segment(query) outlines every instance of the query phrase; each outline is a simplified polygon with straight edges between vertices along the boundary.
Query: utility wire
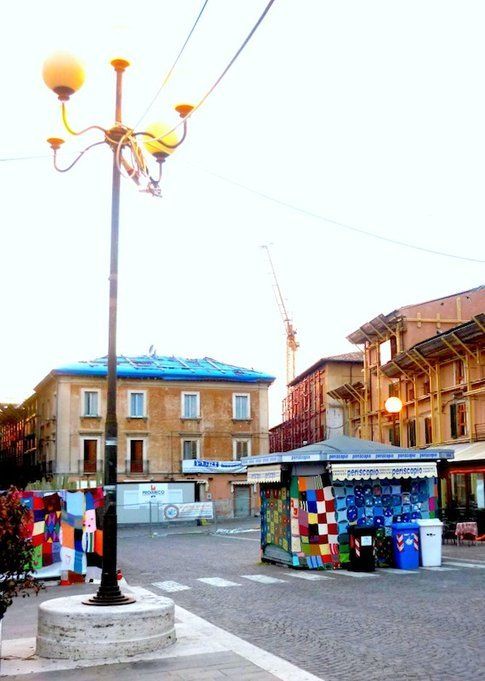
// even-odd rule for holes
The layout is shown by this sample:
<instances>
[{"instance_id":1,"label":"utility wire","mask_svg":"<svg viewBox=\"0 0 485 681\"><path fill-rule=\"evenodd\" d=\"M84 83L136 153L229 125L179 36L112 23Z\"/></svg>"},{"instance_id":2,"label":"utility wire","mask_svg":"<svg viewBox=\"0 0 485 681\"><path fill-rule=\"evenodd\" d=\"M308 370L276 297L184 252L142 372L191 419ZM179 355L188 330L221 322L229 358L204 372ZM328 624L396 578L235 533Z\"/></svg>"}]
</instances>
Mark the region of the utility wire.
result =
<instances>
[{"instance_id":1,"label":"utility wire","mask_svg":"<svg viewBox=\"0 0 485 681\"><path fill-rule=\"evenodd\" d=\"M205 0L200 11L177 56L171 67L168 71L161 85L145 110L138 120L134 127L136 129L158 98L160 94L169 80L189 41L195 29L205 10L209 0Z\"/></svg>"},{"instance_id":2,"label":"utility wire","mask_svg":"<svg viewBox=\"0 0 485 681\"><path fill-rule=\"evenodd\" d=\"M187 115L184 119L186 121L197 111L217 87L232 66L245 48L260 25L271 7L274 4L275 0L270 0L255 24L245 39L228 64L218 78L201 99ZM170 130L159 137L151 141L161 141L179 128L184 123L181 121Z\"/></svg>"},{"instance_id":3,"label":"utility wire","mask_svg":"<svg viewBox=\"0 0 485 681\"><path fill-rule=\"evenodd\" d=\"M194 108L191 113L191 115L201 106L212 93L219 84L245 48L260 25L271 7L276 0L270 0L254 26L249 33L224 70L211 87Z\"/></svg>"},{"instance_id":4,"label":"utility wire","mask_svg":"<svg viewBox=\"0 0 485 681\"><path fill-rule=\"evenodd\" d=\"M50 157L47 155L40 155L38 156L22 156L8 157L4 157L0 158L0 162L4 162L21 161L30 160L45 159Z\"/></svg>"},{"instance_id":5,"label":"utility wire","mask_svg":"<svg viewBox=\"0 0 485 681\"><path fill-rule=\"evenodd\" d=\"M374 238L388 243L431 254L463 261L485 264L485 260L471 257L457 255L394 239L366 230L334 220L292 204L276 198L231 179L203 168L206 173L235 186L236 186L272 202L290 209L304 215L365 236Z\"/></svg>"}]
</instances>

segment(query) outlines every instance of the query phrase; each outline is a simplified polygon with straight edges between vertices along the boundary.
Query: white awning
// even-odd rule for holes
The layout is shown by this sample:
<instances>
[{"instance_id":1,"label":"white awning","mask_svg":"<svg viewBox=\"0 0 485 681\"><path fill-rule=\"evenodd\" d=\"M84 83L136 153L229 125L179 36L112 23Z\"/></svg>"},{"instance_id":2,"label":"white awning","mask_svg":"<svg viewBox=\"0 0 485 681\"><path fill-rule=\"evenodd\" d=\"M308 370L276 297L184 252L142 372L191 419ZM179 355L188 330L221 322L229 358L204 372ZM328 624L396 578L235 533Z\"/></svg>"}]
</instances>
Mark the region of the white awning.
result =
<instances>
[{"instance_id":1,"label":"white awning","mask_svg":"<svg viewBox=\"0 0 485 681\"><path fill-rule=\"evenodd\" d=\"M247 482L253 484L260 483L281 482L281 466L260 466L252 470L248 470L247 477Z\"/></svg>"},{"instance_id":2,"label":"white awning","mask_svg":"<svg viewBox=\"0 0 485 681\"><path fill-rule=\"evenodd\" d=\"M454 458L449 462L451 465L463 462L478 462L481 460L485 460L485 441L479 441L481 442L469 443L460 443L449 447L454 451Z\"/></svg>"},{"instance_id":3,"label":"white awning","mask_svg":"<svg viewBox=\"0 0 485 681\"><path fill-rule=\"evenodd\" d=\"M332 472L332 477L334 481L339 481L361 479L365 480L374 479L420 478L428 478L437 477L437 467L436 463L426 462L416 462L402 463L394 462L392 463L364 464L332 464L331 468Z\"/></svg>"}]
</instances>

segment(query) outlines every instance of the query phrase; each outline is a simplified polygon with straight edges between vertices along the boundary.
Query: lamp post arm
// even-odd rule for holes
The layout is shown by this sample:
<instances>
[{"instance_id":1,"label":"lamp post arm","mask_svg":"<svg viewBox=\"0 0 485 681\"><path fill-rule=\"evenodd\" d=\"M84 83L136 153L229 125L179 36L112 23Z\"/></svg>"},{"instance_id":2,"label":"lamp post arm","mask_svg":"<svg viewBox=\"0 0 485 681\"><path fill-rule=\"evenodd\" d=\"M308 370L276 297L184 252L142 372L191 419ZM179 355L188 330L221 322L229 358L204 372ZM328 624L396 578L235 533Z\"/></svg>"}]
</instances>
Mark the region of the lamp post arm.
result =
<instances>
[{"instance_id":1,"label":"lamp post arm","mask_svg":"<svg viewBox=\"0 0 485 681\"><path fill-rule=\"evenodd\" d=\"M77 163L87 151L97 146L105 144L104 140L92 144L87 147L82 151L79 154L70 165L65 168L60 168L57 164L57 151L54 151L53 162L54 160L54 166L57 171L63 173L67 172L77 164Z\"/></svg>"},{"instance_id":2,"label":"lamp post arm","mask_svg":"<svg viewBox=\"0 0 485 681\"><path fill-rule=\"evenodd\" d=\"M78 132L73 129L70 125L67 119L67 111L64 101L61 104L61 109L62 121L66 130L72 135L79 136L91 130L99 130L105 134L107 133L107 130L100 126L96 125L89 126L86 128Z\"/></svg>"}]
</instances>

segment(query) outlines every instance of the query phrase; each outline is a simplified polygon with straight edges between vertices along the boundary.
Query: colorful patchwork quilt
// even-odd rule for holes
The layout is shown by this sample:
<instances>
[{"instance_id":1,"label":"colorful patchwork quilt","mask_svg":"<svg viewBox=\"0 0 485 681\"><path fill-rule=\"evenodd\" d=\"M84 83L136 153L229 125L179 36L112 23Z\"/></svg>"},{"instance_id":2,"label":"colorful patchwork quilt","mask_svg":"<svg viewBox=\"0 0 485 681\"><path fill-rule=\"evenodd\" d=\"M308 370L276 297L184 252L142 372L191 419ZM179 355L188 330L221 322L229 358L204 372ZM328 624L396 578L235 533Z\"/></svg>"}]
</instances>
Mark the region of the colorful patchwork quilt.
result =
<instances>
[{"instance_id":1,"label":"colorful patchwork quilt","mask_svg":"<svg viewBox=\"0 0 485 681\"><path fill-rule=\"evenodd\" d=\"M22 500L25 506L32 510L32 522L29 528L34 548L34 565L37 571L50 566L58 567L60 574L66 571L75 575L85 575L89 567L101 567L102 557L102 511L104 503L104 490L100 487L74 492L69 491L49 492L22 492Z\"/></svg>"}]
</instances>

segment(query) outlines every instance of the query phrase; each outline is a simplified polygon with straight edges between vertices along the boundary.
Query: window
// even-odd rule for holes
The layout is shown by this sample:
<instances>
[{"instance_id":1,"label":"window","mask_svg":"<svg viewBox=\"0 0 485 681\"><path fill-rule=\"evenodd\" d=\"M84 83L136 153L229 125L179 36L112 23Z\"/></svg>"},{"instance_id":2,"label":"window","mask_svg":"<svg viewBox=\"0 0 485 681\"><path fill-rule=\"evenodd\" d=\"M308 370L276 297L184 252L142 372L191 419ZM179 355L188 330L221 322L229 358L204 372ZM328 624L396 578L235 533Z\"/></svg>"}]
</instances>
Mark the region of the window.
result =
<instances>
[{"instance_id":1,"label":"window","mask_svg":"<svg viewBox=\"0 0 485 681\"><path fill-rule=\"evenodd\" d=\"M466 406L464 402L450 405L450 425L451 437L454 438L465 436L467 432Z\"/></svg>"},{"instance_id":2,"label":"window","mask_svg":"<svg viewBox=\"0 0 485 681\"><path fill-rule=\"evenodd\" d=\"M429 376L425 375L423 381L423 395L425 396L430 394L430 381Z\"/></svg>"},{"instance_id":3,"label":"window","mask_svg":"<svg viewBox=\"0 0 485 681\"><path fill-rule=\"evenodd\" d=\"M136 418L142 418L146 416L145 405L145 392L133 391L129 391L129 417Z\"/></svg>"},{"instance_id":4,"label":"window","mask_svg":"<svg viewBox=\"0 0 485 681\"><path fill-rule=\"evenodd\" d=\"M388 389L389 393L389 397L399 397L399 382L389 383Z\"/></svg>"},{"instance_id":5,"label":"window","mask_svg":"<svg viewBox=\"0 0 485 681\"><path fill-rule=\"evenodd\" d=\"M144 463L144 440L140 439L130 439L129 442L130 453L129 468L129 473L144 473L143 461Z\"/></svg>"},{"instance_id":6,"label":"window","mask_svg":"<svg viewBox=\"0 0 485 681\"><path fill-rule=\"evenodd\" d=\"M243 439L233 439L233 460L240 460L242 457L251 456L251 442L249 438Z\"/></svg>"},{"instance_id":7,"label":"window","mask_svg":"<svg viewBox=\"0 0 485 681\"><path fill-rule=\"evenodd\" d=\"M183 460L193 460L199 458L200 445L200 441L197 439L184 439L182 442L182 454Z\"/></svg>"},{"instance_id":8,"label":"window","mask_svg":"<svg viewBox=\"0 0 485 681\"><path fill-rule=\"evenodd\" d=\"M432 442L432 422L431 417L425 417L424 420L425 443L426 444L431 444Z\"/></svg>"},{"instance_id":9,"label":"window","mask_svg":"<svg viewBox=\"0 0 485 681\"><path fill-rule=\"evenodd\" d=\"M454 385L460 385L465 383L465 370L464 363L461 359L454 362Z\"/></svg>"},{"instance_id":10,"label":"window","mask_svg":"<svg viewBox=\"0 0 485 681\"><path fill-rule=\"evenodd\" d=\"M407 382L406 385L406 400L409 401L414 401L415 397L414 383L412 382Z\"/></svg>"},{"instance_id":11,"label":"window","mask_svg":"<svg viewBox=\"0 0 485 681\"><path fill-rule=\"evenodd\" d=\"M93 391L89 390L85 390L83 393L83 416L88 417L95 417L99 416L99 391L95 390Z\"/></svg>"},{"instance_id":12,"label":"window","mask_svg":"<svg viewBox=\"0 0 485 681\"><path fill-rule=\"evenodd\" d=\"M389 441L392 445L396 446L400 446L400 431L399 422L395 421L391 426L389 430Z\"/></svg>"},{"instance_id":13,"label":"window","mask_svg":"<svg viewBox=\"0 0 485 681\"><path fill-rule=\"evenodd\" d=\"M416 445L416 421L414 420L410 420L407 424L407 435L408 447L415 447Z\"/></svg>"},{"instance_id":14,"label":"window","mask_svg":"<svg viewBox=\"0 0 485 681\"><path fill-rule=\"evenodd\" d=\"M381 366L389 362L391 359L392 354L391 349L391 344L390 339L379 344L379 358Z\"/></svg>"},{"instance_id":15,"label":"window","mask_svg":"<svg viewBox=\"0 0 485 681\"><path fill-rule=\"evenodd\" d=\"M236 420L250 420L250 398L249 394L233 394L233 418Z\"/></svg>"},{"instance_id":16,"label":"window","mask_svg":"<svg viewBox=\"0 0 485 681\"><path fill-rule=\"evenodd\" d=\"M200 397L199 393L182 393L182 418L187 419L196 419L200 417Z\"/></svg>"},{"instance_id":17,"label":"window","mask_svg":"<svg viewBox=\"0 0 485 681\"><path fill-rule=\"evenodd\" d=\"M97 453L97 449L98 441L95 439L83 439L83 473L96 473Z\"/></svg>"}]
</instances>

